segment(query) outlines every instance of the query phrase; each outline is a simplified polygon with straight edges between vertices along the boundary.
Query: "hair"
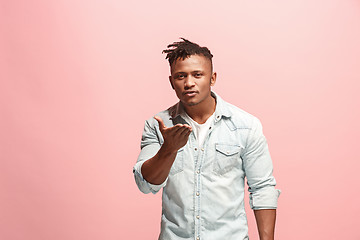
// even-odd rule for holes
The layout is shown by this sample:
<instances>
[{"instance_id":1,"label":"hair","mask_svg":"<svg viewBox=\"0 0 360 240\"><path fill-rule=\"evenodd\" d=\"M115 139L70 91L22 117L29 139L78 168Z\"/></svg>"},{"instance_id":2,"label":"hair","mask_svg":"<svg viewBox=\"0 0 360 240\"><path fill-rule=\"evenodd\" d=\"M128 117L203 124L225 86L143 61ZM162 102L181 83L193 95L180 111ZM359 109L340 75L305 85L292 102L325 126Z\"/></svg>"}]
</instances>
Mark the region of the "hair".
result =
<instances>
[{"instance_id":1,"label":"hair","mask_svg":"<svg viewBox=\"0 0 360 240\"><path fill-rule=\"evenodd\" d=\"M205 57L210 60L211 66L211 70L212 68L212 58L213 56L210 51L207 47L201 47L197 44L190 41L184 38L180 38L184 41L175 42L167 46L168 49L163 50L162 53L166 53L167 54L165 59L168 59L170 67L171 67L176 60L181 59L183 60L192 55L201 55Z\"/></svg>"}]
</instances>

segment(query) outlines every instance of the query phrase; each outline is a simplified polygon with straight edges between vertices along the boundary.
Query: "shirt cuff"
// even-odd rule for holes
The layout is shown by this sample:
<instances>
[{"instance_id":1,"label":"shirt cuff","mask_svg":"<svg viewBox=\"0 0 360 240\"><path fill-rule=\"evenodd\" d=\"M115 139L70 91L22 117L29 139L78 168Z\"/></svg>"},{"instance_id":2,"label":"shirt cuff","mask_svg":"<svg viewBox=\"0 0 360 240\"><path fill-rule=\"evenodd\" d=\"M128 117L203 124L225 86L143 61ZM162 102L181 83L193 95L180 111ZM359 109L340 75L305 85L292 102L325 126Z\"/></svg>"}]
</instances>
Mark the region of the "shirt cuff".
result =
<instances>
[{"instance_id":1,"label":"shirt cuff","mask_svg":"<svg viewBox=\"0 0 360 240\"><path fill-rule=\"evenodd\" d=\"M270 187L272 188L259 189L255 191L249 195L249 201L251 209L255 210L266 209L276 209L277 205L278 199L281 193L281 190Z\"/></svg>"},{"instance_id":2,"label":"shirt cuff","mask_svg":"<svg viewBox=\"0 0 360 240\"><path fill-rule=\"evenodd\" d=\"M144 161L135 165L133 169L134 176L138 187L141 192L146 193L152 192L154 194L156 193L167 184L168 176L163 183L159 184L151 184L150 182L146 181L142 175L141 170L142 164L146 161Z\"/></svg>"}]
</instances>

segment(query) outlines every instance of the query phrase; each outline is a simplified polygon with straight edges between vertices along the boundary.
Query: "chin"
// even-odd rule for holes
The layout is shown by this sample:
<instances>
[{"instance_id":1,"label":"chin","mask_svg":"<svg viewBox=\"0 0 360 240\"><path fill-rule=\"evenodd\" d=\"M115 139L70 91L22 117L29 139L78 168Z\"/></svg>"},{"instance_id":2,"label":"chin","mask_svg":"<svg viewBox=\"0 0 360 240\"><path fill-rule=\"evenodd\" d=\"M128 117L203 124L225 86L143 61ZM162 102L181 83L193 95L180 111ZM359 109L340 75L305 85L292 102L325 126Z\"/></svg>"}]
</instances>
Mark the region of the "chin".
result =
<instances>
[{"instance_id":1,"label":"chin","mask_svg":"<svg viewBox=\"0 0 360 240\"><path fill-rule=\"evenodd\" d=\"M189 106L194 106L198 104L199 103L192 102L187 104Z\"/></svg>"},{"instance_id":2,"label":"chin","mask_svg":"<svg viewBox=\"0 0 360 240\"><path fill-rule=\"evenodd\" d=\"M190 101L185 101L183 100L181 101L184 105L189 106L194 106L198 104L198 102Z\"/></svg>"}]
</instances>

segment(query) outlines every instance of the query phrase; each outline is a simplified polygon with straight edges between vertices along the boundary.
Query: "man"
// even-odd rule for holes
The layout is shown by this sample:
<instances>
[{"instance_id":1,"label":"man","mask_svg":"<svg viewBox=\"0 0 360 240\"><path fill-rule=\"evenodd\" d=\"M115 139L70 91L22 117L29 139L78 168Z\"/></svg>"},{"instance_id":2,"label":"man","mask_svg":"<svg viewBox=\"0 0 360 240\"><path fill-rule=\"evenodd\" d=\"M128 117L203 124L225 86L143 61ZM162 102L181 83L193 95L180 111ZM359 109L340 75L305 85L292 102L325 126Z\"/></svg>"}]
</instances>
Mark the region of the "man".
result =
<instances>
[{"instance_id":1,"label":"man","mask_svg":"<svg viewBox=\"0 0 360 240\"><path fill-rule=\"evenodd\" d=\"M170 83L179 99L178 103L146 121L141 143L141 151L133 170L136 182L140 190L145 193L155 193L163 188L162 203L161 234L158 239L165 240L187 239L224 240L239 240L248 239L247 220L244 207L244 178L247 178L250 195L250 205L254 212L261 240L274 239L274 233L277 203L280 190L275 189L275 180L272 174L273 168L266 140L262 132L262 125L257 118L242 110L226 102L210 89L216 83L216 72L213 72L212 60L213 56L207 48L182 38L182 41L168 45L168 49L163 51L169 61L171 76L169 76Z\"/></svg>"}]
</instances>

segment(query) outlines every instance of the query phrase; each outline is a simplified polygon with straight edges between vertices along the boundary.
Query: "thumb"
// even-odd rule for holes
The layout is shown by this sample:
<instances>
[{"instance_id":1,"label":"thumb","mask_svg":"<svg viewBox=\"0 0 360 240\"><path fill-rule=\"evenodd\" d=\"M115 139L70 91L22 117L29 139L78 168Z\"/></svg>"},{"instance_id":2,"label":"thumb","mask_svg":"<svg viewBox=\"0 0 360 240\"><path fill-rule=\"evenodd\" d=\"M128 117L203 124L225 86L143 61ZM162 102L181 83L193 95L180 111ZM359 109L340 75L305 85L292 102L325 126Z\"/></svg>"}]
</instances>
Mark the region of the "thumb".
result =
<instances>
[{"instance_id":1,"label":"thumb","mask_svg":"<svg viewBox=\"0 0 360 240\"><path fill-rule=\"evenodd\" d=\"M159 116L155 116L154 119L158 121L160 129L162 129L166 128L166 127L163 121Z\"/></svg>"}]
</instances>

